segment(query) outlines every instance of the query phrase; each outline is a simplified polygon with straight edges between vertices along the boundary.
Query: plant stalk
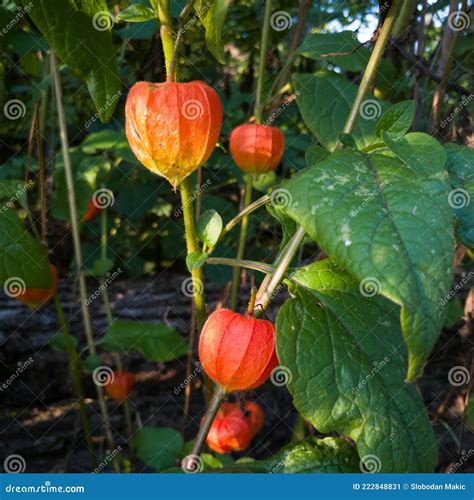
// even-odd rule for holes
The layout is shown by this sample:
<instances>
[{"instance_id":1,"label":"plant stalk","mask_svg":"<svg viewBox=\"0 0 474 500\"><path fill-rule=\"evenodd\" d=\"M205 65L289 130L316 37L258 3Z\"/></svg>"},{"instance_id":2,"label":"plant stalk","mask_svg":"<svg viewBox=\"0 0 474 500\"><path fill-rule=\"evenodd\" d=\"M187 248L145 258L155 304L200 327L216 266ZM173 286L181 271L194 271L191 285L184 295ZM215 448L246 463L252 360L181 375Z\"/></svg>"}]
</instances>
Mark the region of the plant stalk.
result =
<instances>
[{"instance_id":1,"label":"plant stalk","mask_svg":"<svg viewBox=\"0 0 474 500\"><path fill-rule=\"evenodd\" d=\"M169 4L169 0L157 0L154 4L158 9L158 17L160 24L160 34L162 41L166 69L167 81L174 81L174 74L171 73L171 62L173 58L173 54L174 46L172 34L172 19Z\"/></svg>"},{"instance_id":2,"label":"plant stalk","mask_svg":"<svg viewBox=\"0 0 474 500\"><path fill-rule=\"evenodd\" d=\"M193 204L193 198L188 177L181 182L180 187L183 215L184 221L187 250L188 255L193 252L200 251L196 234ZM196 310L198 330L200 331L206 319L206 310L204 290L204 281L203 268L194 269L191 273L193 284L193 289L194 303Z\"/></svg>"},{"instance_id":3,"label":"plant stalk","mask_svg":"<svg viewBox=\"0 0 474 500\"><path fill-rule=\"evenodd\" d=\"M305 231L300 225L293 236L282 251L281 255L277 258L275 264L276 268L266 284L265 279L258 291L254 311L254 317L260 318L268 307L290 264L296 254L305 234Z\"/></svg>"},{"instance_id":4,"label":"plant stalk","mask_svg":"<svg viewBox=\"0 0 474 500\"><path fill-rule=\"evenodd\" d=\"M206 260L206 264L213 265L225 265L230 266L236 268L244 268L257 271L262 273L269 274L273 273L276 270L273 266L254 261L247 260L233 259L227 258L211 257Z\"/></svg>"},{"instance_id":5,"label":"plant stalk","mask_svg":"<svg viewBox=\"0 0 474 500\"><path fill-rule=\"evenodd\" d=\"M208 434L216 415L225 396L224 390L219 386L215 392L211 401L208 407L199 431L197 436L195 442L190 459L191 461L195 457L201 455ZM187 469L186 464L184 461L183 466Z\"/></svg>"},{"instance_id":6,"label":"plant stalk","mask_svg":"<svg viewBox=\"0 0 474 500\"><path fill-rule=\"evenodd\" d=\"M101 212L101 259L107 259L107 243L108 239L107 230L107 210L105 207ZM108 290L108 286L103 277L101 277L100 281L103 292L102 293L106 314L108 325L111 326L113 322L113 315ZM127 398L123 403L123 407L127 430L128 437L131 439L133 436L133 426L129 400ZM117 367L119 371L123 371L123 365L120 353L116 352ZM130 447L132 449L131 444ZM133 456L133 449L132 454Z\"/></svg>"},{"instance_id":7,"label":"plant stalk","mask_svg":"<svg viewBox=\"0 0 474 500\"><path fill-rule=\"evenodd\" d=\"M87 348L91 354L96 354L91 321L88 307L86 282L83 270L83 264L78 222L78 218L71 161L69 153L69 144L67 130L67 126L60 79L55 53L52 50L50 55L51 71L56 100L62 150L66 179L74 249L76 261L79 272L79 287L83 320L85 333L88 345ZM108 412L103 393L102 387L96 385L97 395L101 414L104 424L108 445L112 451L115 449L114 442L109 420ZM119 472L118 462L114 459L114 469Z\"/></svg>"},{"instance_id":8,"label":"plant stalk","mask_svg":"<svg viewBox=\"0 0 474 500\"><path fill-rule=\"evenodd\" d=\"M236 260L240 260L244 259L247 234L250 216L248 212L242 218L240 234L237 253ZM241 271L240 267L235 267L233 271L232 287L231 292L231 309L235 311L238 304L238 295ZM252 185L253 179L251 175L247 173L246 179L243 209L244 211L250 205L252 194Z\"/></svg>"},{"instance_id":9,"label":"plant stalk","mask_svg":"<svg viewBox=\"0 0 474 500\"><path fill-rule=\"evenodd\" d=\"M82 424L85 435L86 444L91 456L92 470L95 470L97 466L97 459L89 418L84 399L84 391L81 376L81 366L79 356L72 340L68 325L65 316L61 301L57 293L54 297L60 327L64 337L65 344L69 359L71 377L74 391L79 403L79 410Z\"/></svg>"},{"instance_id":10,"label":"plant stalk","mask_svg":"<svg viewBox=\"0 0 474 500\"><path fill-rule=\"evenodd\" d=\"M259 124L262 122L263 109L264 105L263 100L263 89L265 73L266 61L267 60L266 55L268 47L270 28L271 5L273 1L269 0L266 0L265 5L262 35L260 47L260 52L258 70L257 82L256 97L254 114L256 123Z\"/></svg>"},{"instance_id":11,"label":"plant stalk","mask_svg":"<svg viewBox=\"0 0 474 500\"><path fill-rule=\"evenodd\" d=\"M220 235L217 243L222 240L224 236L228 234L241 220L247 215L270 202L271 198L270 195L265 195L250 204L240 212L226 224L222 231ZM208 252L209 256L212 252L211 248Z\"/></svg>"},{"instance_id":12,"label":"plant stalk","mask_svg":"<svg viewBox=\"0 0 474 500\"><path fill-rule=\"evenodd\" d=\"M358 91L343 130L343 133L350 134L353 132L359 115L359 109L375 79L377 69L390 37L390 35L397 19L404 0L393 0L381 29L358 89Z\"/></svg>"}]
</instances>

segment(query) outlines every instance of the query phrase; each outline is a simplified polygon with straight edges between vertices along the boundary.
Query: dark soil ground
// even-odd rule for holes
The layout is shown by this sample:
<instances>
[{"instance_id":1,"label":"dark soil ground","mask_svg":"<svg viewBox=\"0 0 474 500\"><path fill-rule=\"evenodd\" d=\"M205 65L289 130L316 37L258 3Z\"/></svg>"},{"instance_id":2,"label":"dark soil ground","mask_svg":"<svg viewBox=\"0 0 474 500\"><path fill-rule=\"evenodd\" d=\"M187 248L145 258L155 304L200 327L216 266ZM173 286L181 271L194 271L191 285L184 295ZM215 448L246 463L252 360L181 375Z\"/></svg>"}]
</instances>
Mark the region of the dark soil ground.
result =
<instances>
[{"instance_id":1,"label":"dark soil ground","mask_svg":"<svg viewBox=\"0 0 474 500\"><path fill-rule=\"evenodd\" d=\"M47 345L48 339L58 331L54 306L49 305L34 313L13 299L1 295L0 300L0 383L11 378L19 365L31 357L33 361L7 388L0 391L0 467L6 457L16 453L26 459L26 472L89 472L89 460L67 370L67 355L56 351ZM417 383L425 401L439 444L438 471L474 472L474 436L462 422L469 386L452 387L448 379L448 371L455 366L471 367L473 335L462 322L451 329L444 331L423 376ZM190 407L190 416L182 426L184 393L175 390L185 378L185 358L164 364L146 363L139 354L133 354L126 359L126 367L137 374L138 382L130 401L135 425L168 426L181 430L188 441L195 436L204 405L199 377L195 379ZM115 318L169 323L186 336L189 326L190 299L181 293L182 277L175 276L162 281L115 282L110 289ZM251 395L263 406L266 418L264 427L245 454L255 458L266 458L290 441L296 416L291 397L285 388L267 384ZM60 289L72 330L81 347L85 345L80 312L77 302L77 290L62 285ZM83 379L95 439L104 455L106 451L91 374L84 373ZM116 444L127 450L122 408L110 399L108 403ZM99 337L106 329L106 321L100 300L91 303L94 331ZM214 307L221 291L211 286L208 295L209 306ZM103 355L103 363L113 366L114 360ZM139 463L134 466L137 472L149 470ZM89 282L89 291L96 289L97 283ZM282 293L277 303L285 300ZM270 319L274 316L274 311L269 310Z\"/></svg>"}]
</instances>

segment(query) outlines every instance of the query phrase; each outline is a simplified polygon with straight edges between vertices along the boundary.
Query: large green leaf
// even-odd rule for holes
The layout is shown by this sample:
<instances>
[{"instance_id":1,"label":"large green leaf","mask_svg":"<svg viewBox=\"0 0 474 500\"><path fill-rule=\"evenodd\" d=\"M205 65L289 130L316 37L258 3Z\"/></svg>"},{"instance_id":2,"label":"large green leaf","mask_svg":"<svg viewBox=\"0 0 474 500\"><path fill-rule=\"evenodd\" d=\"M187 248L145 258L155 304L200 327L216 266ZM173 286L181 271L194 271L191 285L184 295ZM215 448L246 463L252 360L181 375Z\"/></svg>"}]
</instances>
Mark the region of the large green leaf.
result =
<instances>
[{"instance_id":1,"label":"large green leaf","mask_svg":"<svg viewBox=\"0 0 474 500\"><path fill-rule=\"evenodd\" d=\"M391 106L386 110L377 123L376 128L376 133L379 137L384 132L389 133L392 138L396 138L403 137L411 127L414 118L415 108L414 101L410 100L397 103Z\"/></svg>"},{"instance_id":2,"label":"large green leaf","mask_svg":"<svg viewBox=\"0 0 474 500\"><path fill-rule=\"evenodd\" d=\"M284 207L286 213L304 227L308 234L317 241L326 253L361 281L361 292L368 294L380 293L401 306L402 331L409 349L410 359L408 374L409 381L419 375L438 336L444 320L443 300L451 285L453 248L452 235L452 214L449 206L446 173L441 166L442 161L434 161L434 156L443 156L443 150L432 150L422 162L426 144L422 141L418 143L412 139L396 145L410 166L398 159L378 154L368 155L349 149L336 152L282 185L288 192L289 203ZM421 167L416 171L411 164Z\"/></svg>"},{"instance_id":3,"label":"large green leaf","mask_svg":"<svg viewBox=\"0 0 474 500\"><path fill-rule=\"evenodd\" d=\"M19 219L15 211L4 206L0 215L0 285L9 288L7 280L11 280L11 286L22 288L23 284L28 288L49 288L52 284L52 274L49 265L47 251L25 228Z\"/></svg>"},{"instance_id":4,"label":"large green leaf","mask_svg":"<svg viewBox=\"0 0 474 500\"><path fill-rule=\"evenodd\" d=\"M296 101L305 123L321 144L330 151L334 150L338 142L339 136L343 129L356 95L358 87L337 73L326 71L320 71L314 75L306 74L294 74L293 81L295 90L298 94ZM376 137L375 132L376 119L381 115L384 105L376 100L373 96L369 96L361 106L360 116L353 133L358 147L362 148L374 142Z\"/></svg>"},{"instance_id":5,"label":"large green leaf","mask_svg":"<svg viewBox=\"0 0 474 500\"><path fill-rule=\"evenodd\" d=\"M304 441L283 447L278 453L266 459L240 462L222 467L218 464L218 468L210 468L204 460L202 472L223 473L347 473L360 472L358 455L354 447L342 439L329 437L322 439L310 437ZM177 467L165 472L181 472Z\"/></svg>"},{"instance_id":6,"label":"large green leaf","mask_svg":"<svg viewBox=\"0 0 474 500\"><path fill-rule=\"evenodd\" d=\"M322 261L296 271L291 276L293 298L288 300L280 310L276 322L276 337L278 357L287 374L288 387L298 411L315 426L318 431L325 433L336 431L353 439L357 445L362 467L377 472L433 472L437 457L436 443L424 406L415 388L404 382L407 358L398 320L398 306L381 297L365 297L359 293L359 284L337 265L328 261Z\"/></svg>"},{"instance_id":7,"label":"large green leaf","mask_svg":"<svg viewBox=\"0 0 474 500\"><path fill-rule=\"evenodd\" d=\"M132 443L138 457L146 464L156 470L160 471L174 464L184 445L184 441L182 435L174 429L166 427L143 427L134 434L132 439Z\"/></svg>"},{"instance_id":8,"label":"large green leaf","mask_svg":"<svg viewBox=\"0 0 474 500\"><path fill-rule=\"evenodd\" d=\"M231 0L197 0L195 4L195 8L205 30L205 37L208 48L217 61L222 64L225 62L225 56L223 47L222 34L223 29L230 1Z\"/></svg>"},{"instance_id":9,"label":"large green leaf","mask_svg":"<svg viewBox=\"0 0 474 500\"><path fill-rule=\"evenodd\" d=\"M474 149L451 144L444 146L448 156L446 167L449 173L452 189L449 194L448 200L454 211L457 223L456 228L457 239L462 243L474 250Z\"/></svg>"},{"instance_id":10,"label":"large green leaf","mask_svg":"<svg viewBox=\"0 0 474 500\"><path fill-rule=\"evenodd\" d=\"M110 29L111 19L105 0L83 0L79 2L72 0L36 0L32 3L28 0L23 0L24 5L29 7L28 14L62 61L69 66L81 78L87 83L88 89L96 107L99 118L105 123L110 118L121 94L121 86Z\"/></svg>"},{"instance_id":11,"label":"large green leaf","mask_svg":"<svg viewBox=\"0 0 474 500\"><path fill-rule=\"evenodd\" d=\"M187 354L187 346L185 341L177 331L173 328L163 324L153 324L130 320L116 320L110 327L105 337L100 341L105 347L113 351L126 352L136 350L141 352L147 361L164 362L173 360Z\"/></svg>"},{"instance_id":12,"label":"large green leaf","mask_svg":"<svg viewBox=\"0 0 474 500\"><path fill-rule=\"evenodd\" d=\"M346 71L360 71L366 68L370 55L369 49L361 45L355 33L350 31L344 31L337 33L314 33L308 34L298 50L298 53L310 58L320 61L328 61Z\"/></svg>"},{"instance_id":13,"label":"large green leaf","mask_svg":"<svg viewBox=\"0 0 474 500\"><path fill-rule=\"evenodd\" d=\"M347 473L360 472L359 465L359 458L354 448L341 439L333 438L318 439L313 436L304 441L289 445L283 448L276 454L265 460L234 464L214 471L228 473L232 472L273 473Z\"/></svg>"}]
</instances>

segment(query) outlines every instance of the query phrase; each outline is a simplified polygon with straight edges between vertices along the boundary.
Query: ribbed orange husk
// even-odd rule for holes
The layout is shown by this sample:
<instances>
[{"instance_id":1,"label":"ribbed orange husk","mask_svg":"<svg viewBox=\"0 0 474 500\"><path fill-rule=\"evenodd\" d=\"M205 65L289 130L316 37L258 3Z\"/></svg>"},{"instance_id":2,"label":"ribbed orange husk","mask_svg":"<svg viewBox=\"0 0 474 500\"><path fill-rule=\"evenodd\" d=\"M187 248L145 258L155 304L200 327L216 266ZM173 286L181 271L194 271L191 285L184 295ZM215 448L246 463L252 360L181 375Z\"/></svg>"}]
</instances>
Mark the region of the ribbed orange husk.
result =
<instances>
[{"instance_id":1,"label":"ribbed orange husk","mask_svg":"<svg viewBox=\"0 0 474 500\"><path fill-rule=\"evenodd\" d=\"M179 183L204 163L208 159L216 145L222 124L222 107L219 96L211 87L200 81L177 83L172 82L158 83L138 82L131 89L128 95L126 105L126 133L131 148L138 159L143 165L155 173L164 177L176 188Z\"/></svg>"},{"instance_id":2,"label":"ribbed orange husk","mask_svg":"<svg viewBox=\"0 0 474 500\"><path fill-rule=\"evenodd\" d=\"M249 401L244 404L244 409L246 413L242 412L240 405L236 403L223 403L220 408L208 434L206 441L209 447L214 451L222 454L234 451L241 451L248 447L251 441L260 430L263 425L264 416L263 411L257 403Z\"/></svg>"},{"instance_id":3,"label":"ribbed orange husk","mask_svg":"<svg viewBox=\"0 0 474 500\"><path fill-rule=\"evenodd\" d=\"M53 285L49 288L28 288L20 292L17 296L15 292L15 298L19 301L30 307L36 308L41 306L49 302L54 296L57 290L58 284L58 272L55 266L50 264L50 267L53 278Z\"/></svg>"},{"instance_id":4,"label":"ribbed orange husk","mask_svg":"<svg viewBox=\"0 0 474 500\"><path fill-rule=\"evenodd\" d=\"M114 378L109 384L105 385L105 389L109 396L118 401L121 402L127 399L135 384L135 375L131 372L123 372L119 371L114 373Z\"/></svg>"},{"instance_id":5,"label":"ribbed orange husk","mask_svg":"<svg viewBox=\"0 0 474 500\"><path fill-rule=\"evenodd\" d=\"M222 387L227 392L240 391L257 387L265 382L272 370L279 364L275 351L275 336L273 324L269 321L244 316L226 309L221 309L211 314L207 320L201 333L199 345L199 354L201 363L208 376Z\"/></svg>"},{"instance_id":6,"label":"ribbed orange husk","mask_svg":"<svg viewBox=\"0 0 474 500\"><path fill-rule=\"evenodd\" d=\"M233 158L238 167L242 170L249 173L264 173L276 169L281 160L284 150L284 136L280 129L259 124L244 124L234 129L231 134L230 139L230 150Z\"/></svg>"}]
</instances>

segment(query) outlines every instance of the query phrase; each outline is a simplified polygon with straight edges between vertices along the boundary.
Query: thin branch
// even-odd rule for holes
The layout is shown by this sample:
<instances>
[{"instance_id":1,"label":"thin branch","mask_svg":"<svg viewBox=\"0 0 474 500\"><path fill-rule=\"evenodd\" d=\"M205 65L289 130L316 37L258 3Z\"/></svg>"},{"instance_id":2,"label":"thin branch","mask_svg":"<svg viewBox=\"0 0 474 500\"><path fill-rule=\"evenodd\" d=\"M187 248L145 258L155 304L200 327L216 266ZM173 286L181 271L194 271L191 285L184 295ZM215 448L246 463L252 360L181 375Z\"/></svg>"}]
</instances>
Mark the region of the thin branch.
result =
<instances>
[{"instance_id":1,"label":"thin branch","mask_svg":"<svg viewBox=\"0 0 474 500\"><path fill-rule=\"evenodd\" d=\"M294 60L296 51L300 44L303 38L307 15L311 6L311 0L300 0L297 16L298 20L294 30L293 36L289 47L287 55L281 70L274 83L270 92L270 96L277 94L276 96L272 98L269 107L269 114L271 115L274 109L278 107L281 99L281 94L279 91L286 83L288 78L291 66Z\"/></svg>"}]
</instances>

